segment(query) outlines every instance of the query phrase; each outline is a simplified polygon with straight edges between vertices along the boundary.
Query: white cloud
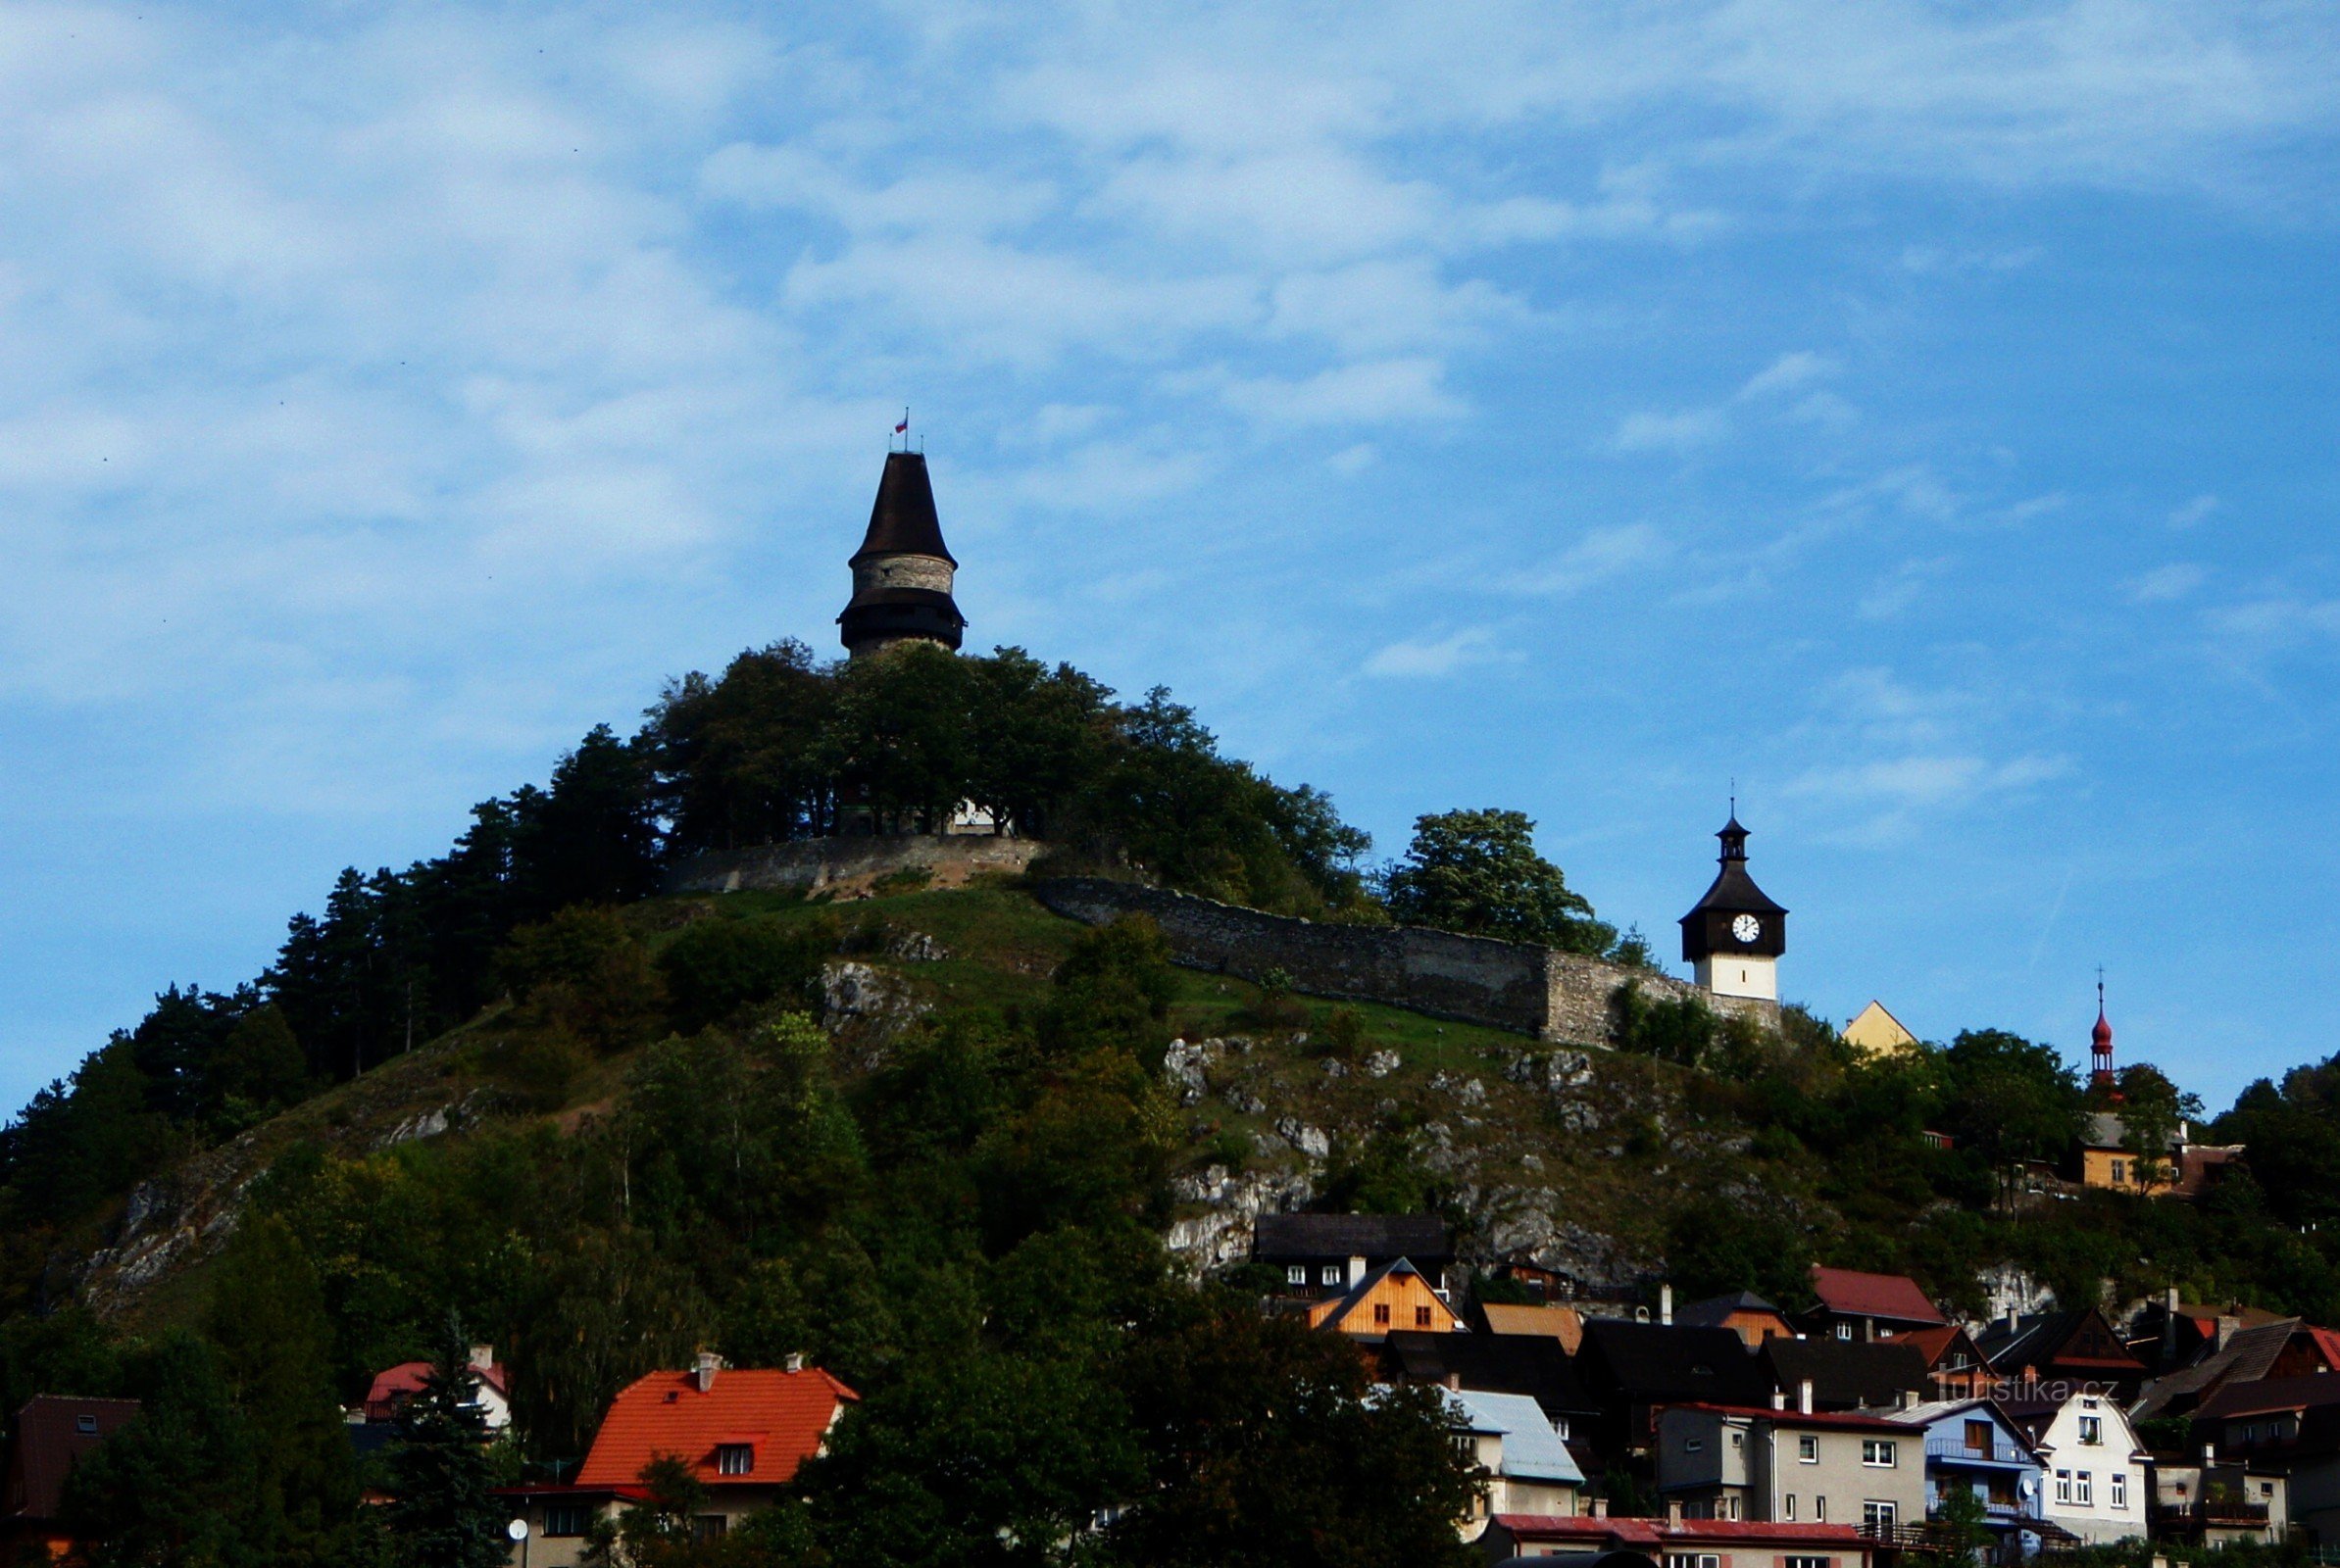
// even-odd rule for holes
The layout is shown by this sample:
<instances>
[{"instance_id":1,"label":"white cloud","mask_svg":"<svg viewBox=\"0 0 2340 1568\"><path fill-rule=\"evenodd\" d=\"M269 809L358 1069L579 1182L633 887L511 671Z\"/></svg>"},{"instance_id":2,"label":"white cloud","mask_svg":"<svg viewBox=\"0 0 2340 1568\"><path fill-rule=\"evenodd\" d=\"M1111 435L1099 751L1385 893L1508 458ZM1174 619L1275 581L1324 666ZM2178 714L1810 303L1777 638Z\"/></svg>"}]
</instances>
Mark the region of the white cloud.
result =
<instances>
[{"instance_id":1,"label":"white cloud","mask_svg":"<svg viewBox=\"0 0 2340 1568\"><path fill-rule=\"evenodd\" d=\"M1501 581L1509 590L1537 596L1566 597L1630 571L1665 562L1672 553L1670 545L1653 524L1637 523L1593 529L1558 555L1506 575Z\"/></svg>"},{"instance_id":2,"label":"white cloud","mask_svg":"<svg viewBox=\"0 0 2340 1568\"><path fill-rule=\"evenodd\" d=\"M1405 640L1387 645L1370 656L1361 667L1365 674L1383 677L1429 678L1448 676L1469 665L1483 663L1499 657L1491 631L1481 628L1469 628L1437 640Z\"/></svg>"},{"instance_id":3,"label":"white cloud","mask_svg":"<svg viewBox=\"0 0 2340 1568\"><path fill-rule=\"evenodd\" d=\"M2189 528L2207 519L2219 510L2221 503L2217 495L2206 493L2198 496L2171 511L2166 519L2170 527L2177 529Z\"/></svg>"},{"instance_id":4,"label":"white cloud","mask_svg":"<svg viewBox=\"0 0 2340 1568\"><path fill-rule=\"evenodd\" d=\"M1675 413L1638 412L1621 417L1610 441L1614 449L1626 453L1661 451L1682 454L1720 442L1729 432L1729 419L1720 409L1692 409Z\"/></svg>"},{"instance_id":5,"label":"white cloud","mask_svg":"<svg viewBox=\"0 0 2340 1568\"><path fill-rule=\"evenodd\" d=\"M1838 367L1832 359L1813 351L1804 350L1784 353L1741 386L1738 396L1742 401L1790 393L1809 387L1817 381L1836 373Z\"/></svg>"},{"instance_id":6,"label":"white cloud","mask_svg":"<svg viewBox=\"0 0 2340 1568\"><path fill-rule=\"evenodd\" d=\"M1464 402L1443 386L1443 366L1427 357L1408 357L1341 367L1299 380L1271 377L1228 381L1223 392L1224 402L1264 423L1290 426L1313 426L1452 419L1466 412Z\"/></svg>"},{"instance_id":7,"label":"white cloud","mask_svg":"<svg viewBox=\"0 0 2340 1568\"><path fill-rule=\"evenodd\" d=\"M2170 563L2128 579L2122 586L2125 595L2131 603L2140 605L2170 602L2187 597L2205 580L2205 568L2194 563Z\"/></svg>"}]
</instances>

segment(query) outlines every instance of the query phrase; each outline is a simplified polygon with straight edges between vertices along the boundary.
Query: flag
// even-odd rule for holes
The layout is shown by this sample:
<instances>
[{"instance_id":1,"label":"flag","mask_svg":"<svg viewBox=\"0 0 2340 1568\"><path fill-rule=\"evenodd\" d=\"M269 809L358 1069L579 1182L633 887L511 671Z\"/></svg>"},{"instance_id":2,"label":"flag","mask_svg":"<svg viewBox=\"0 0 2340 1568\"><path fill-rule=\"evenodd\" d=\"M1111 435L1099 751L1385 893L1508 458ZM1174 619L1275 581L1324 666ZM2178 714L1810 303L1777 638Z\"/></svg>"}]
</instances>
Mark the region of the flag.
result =
<instances>
[{"instance_id":1,"label":"flag","mask_svg":"<svg viewBox=\"0 0 2340 1568\"><path fill-rule=\"evenodd\" d=\"M905 434L909 427L909 420L907 413L903 419L894 426L894 434Z\"/></svg>"}]
</instances>

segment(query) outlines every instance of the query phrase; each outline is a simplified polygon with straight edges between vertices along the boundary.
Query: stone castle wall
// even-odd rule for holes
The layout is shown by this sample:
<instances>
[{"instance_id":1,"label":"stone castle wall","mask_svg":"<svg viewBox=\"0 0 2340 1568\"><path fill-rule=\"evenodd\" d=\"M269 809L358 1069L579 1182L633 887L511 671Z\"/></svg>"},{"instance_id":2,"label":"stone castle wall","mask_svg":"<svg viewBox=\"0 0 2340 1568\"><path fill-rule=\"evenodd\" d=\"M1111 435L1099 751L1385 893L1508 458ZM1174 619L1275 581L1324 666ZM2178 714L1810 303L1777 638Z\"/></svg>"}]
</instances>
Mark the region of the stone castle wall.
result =
<instances>
[{"instance_id":1,"label":"stone castle wall","mask_svg":"<svg viewBox=\"0 0 2340 1568\"><path fill-rule=\"evenodd\" d=\"M785 842L695 858L670 871L665 884L666 893L717 893L746 890L777 890L847 895L866 892L885 877L906 874L923 875L931 888L955 887L982 874L1021 875L1045 846L1035 841L982 833L936 836L846 836Z\"/></svg>"},{"instance_id":2,"label":"stone castle wall","mask_svg":"<svg viewBox=\"0 0 2340 1568\"><path fill-rule=\"evenodd\" d=\"M1280 916L1143 885L1093 878L1044 880L1034 891L1056 912L1098 925L1125 913L1146 913L1161 927L1178 962L1257 980L1273 968L1288 973L1296 990L1312 995L1393 1004L1436 1016L1522 1032L1556 1043L1602 1044L1610 1040L1616 997L1629 981L1654 1001L1693 997L1719 1012L1746 1013L1775 1024L1777 1004L1757 1000L1716 997L1673 977L1529 945L1417 928L1331 924Z\"/></svg>"}]
</instances>

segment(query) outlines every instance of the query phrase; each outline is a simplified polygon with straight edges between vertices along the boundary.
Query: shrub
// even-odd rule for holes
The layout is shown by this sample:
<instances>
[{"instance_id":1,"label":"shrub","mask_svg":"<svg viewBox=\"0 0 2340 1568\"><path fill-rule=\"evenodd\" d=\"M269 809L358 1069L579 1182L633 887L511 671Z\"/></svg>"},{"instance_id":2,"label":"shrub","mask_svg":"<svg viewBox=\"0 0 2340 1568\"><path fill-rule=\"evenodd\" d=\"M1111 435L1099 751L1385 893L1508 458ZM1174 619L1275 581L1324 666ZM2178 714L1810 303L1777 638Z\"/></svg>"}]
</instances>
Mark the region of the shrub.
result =
<instances>
[{"instance_id":1,"label":"shrub","mask_svg":"<svg viewBox=\"0 0 2340 1568\"><path fill-rule=\"evenodd\" d=\"M688 1032L728 1019L745 1008L776 1000L805 1001L824 959L839 940L835 922L826 920L792 924L753 919L704 922L686 929L661 954L659 962L675 1025Z\"/></svg>"}]
</instances>

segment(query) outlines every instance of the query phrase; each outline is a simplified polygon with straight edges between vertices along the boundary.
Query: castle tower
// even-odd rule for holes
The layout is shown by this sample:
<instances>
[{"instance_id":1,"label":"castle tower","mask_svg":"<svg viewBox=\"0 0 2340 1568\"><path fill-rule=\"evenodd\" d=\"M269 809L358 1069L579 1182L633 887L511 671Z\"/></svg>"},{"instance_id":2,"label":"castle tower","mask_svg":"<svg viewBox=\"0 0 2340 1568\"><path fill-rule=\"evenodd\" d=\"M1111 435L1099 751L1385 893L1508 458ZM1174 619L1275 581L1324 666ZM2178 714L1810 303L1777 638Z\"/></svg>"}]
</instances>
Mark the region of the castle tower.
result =
<instances>
[{"instance_id":1,"label":"castle tower","mask_svg":"<svg viewBox=\"0 0 2340 1568\"><path fill-rule=\"evenodd\" d=\"M2099 1015L2091 1031L2091 1089L2114 1100L2118 1098L2114 1062L2114 1032L2106 1012L2103 980L2101 974L2098 981L2099 1003Z\"/></svg>"},{"instance_id":2,"label":"castle tower","mask_svg":"<svg viewBox=\"0 0 2340 1568\"><path fill-rule=\"evenodd\" d=\"M1718 873L1707 892L1681 920L1684 959L1693 964L1696 984L1714 995L1777 1001L1776 960L1784 952L1784 922L1788 910L1765 895L1748 874L1746 847L1748 831L1737 822L1734 809L1724 828L1717 833L1721 845Z\"/></svg>"},{"instance_id":3,"label":"castle tower","mask_svg":"<svg viewBox=\"0 0 2340 1568\"><path fill-rule=\"evenodd\" d=\"M850 561L853 595L838 619L844 646L854 660L903 641L922 640L958 651L966 622L953 598L956 563L944 544L923 454L910 451L889 451L865 540Z\"/></svg>"}]
</instances>

